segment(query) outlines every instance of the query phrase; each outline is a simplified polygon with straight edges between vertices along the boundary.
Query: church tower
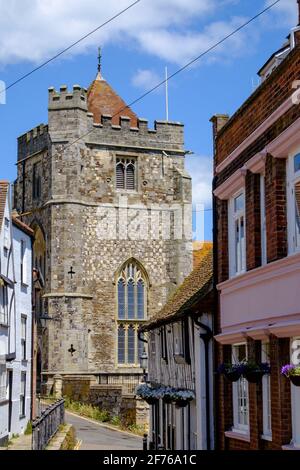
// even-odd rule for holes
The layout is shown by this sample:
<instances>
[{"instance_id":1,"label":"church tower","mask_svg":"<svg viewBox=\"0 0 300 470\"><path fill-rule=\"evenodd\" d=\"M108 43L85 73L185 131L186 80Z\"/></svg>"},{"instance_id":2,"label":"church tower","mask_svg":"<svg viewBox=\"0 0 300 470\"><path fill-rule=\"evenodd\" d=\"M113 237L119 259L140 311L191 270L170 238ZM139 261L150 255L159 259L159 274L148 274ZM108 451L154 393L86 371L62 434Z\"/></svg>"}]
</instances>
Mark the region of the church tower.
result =
<instances>
[{"instance_id":1,"label":"church tower","mask_svg":"<svg viewBox=\"0 0 300 470\"><path fill-rule=\"evenodd\" d=\"M138 118L104 79L99 66L97 77L87 90L76 84L70 92L65 85L58 91L49 87L48 124L39 126L18 138L18 175L15 184L15 208L23 221L30 225L38 235L33 263L43 276L44 287L39 315L51 318L44 327L40 327L41 361L40 367L43 381L49 392L58 373L62 378L64 390L76 398L83 399L84 393L89 393L81 384L89 383L88 390L96 384L103 385L121 384L124 393L132 393L142 374L138 359L144 347L138 333L139 325L157 312L172 292L192 269L191 180L184 167L185 156L183 124L175 122L156 121L153 129L149 129L147 120Z\"/></svg>"}]
</instances>

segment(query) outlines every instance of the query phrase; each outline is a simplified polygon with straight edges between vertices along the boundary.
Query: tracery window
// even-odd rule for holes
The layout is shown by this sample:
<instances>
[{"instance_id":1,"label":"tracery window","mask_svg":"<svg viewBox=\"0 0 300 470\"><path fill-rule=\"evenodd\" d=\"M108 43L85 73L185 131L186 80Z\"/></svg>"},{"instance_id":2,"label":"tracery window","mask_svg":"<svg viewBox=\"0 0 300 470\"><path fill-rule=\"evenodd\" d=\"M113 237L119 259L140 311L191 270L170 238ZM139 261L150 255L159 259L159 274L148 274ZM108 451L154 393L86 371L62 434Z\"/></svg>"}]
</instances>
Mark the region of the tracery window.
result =
<instances>
[{"instance_id":1,"label":"tracery window","mask_svg":"<svg viewBox=\"0 0 300 470\"><path fill-rule=\"evenodd\" d=\"M140 357L144 349L144 343L138 339L138 330L141 323L147 319L147 285L146 276L143 270L136 261L131 260L123 266L117 281L117 324L118 332L117 336L118 340L117 356L119 364L127 364L139 366Z\"/></svg>"},{"instance_id":2,"label":"tracery window","mask_svg":"<svg viewBox=\"0 0 300 470\"><path fill-rule=\"evenodd\" d=\"M136 190L136 160L132 158L117 158L116 167L116 188L126 190Z\"/></svg>"}]
</instances>

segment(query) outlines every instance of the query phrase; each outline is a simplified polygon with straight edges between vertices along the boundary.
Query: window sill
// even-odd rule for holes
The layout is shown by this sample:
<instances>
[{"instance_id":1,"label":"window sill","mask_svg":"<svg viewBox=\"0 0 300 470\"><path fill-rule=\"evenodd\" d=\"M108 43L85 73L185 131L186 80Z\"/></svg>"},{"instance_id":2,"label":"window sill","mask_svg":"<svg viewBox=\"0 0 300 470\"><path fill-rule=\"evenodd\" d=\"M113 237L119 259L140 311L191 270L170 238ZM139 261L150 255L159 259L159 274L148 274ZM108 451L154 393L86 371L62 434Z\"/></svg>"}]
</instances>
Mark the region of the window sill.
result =
<instances>
[{"instance_id":1,"label":"window sill","mask_svg":"<svg viewBox=\"0 0 300 470\"><path fill-rule=\"evenodd\" d=\"M272 435L261 435L261 439L267 441L272 442Z\"/></svg>"},{"instance_id":2,"label":"window sill","mask_svg":"<svg viewBox=\"0 0 300 470\"><path fill-rule=\"evenodd\" d=\"M223 434L225 434L225 437L234 439L246 442L250 442L250 435L241 431L234 430L232 431L227 431Z\"/></svg>"},{"instance_id":3,"label":"window sill","mask_svg":"<svg viewBox=\"0 0 300 470\"><path fill-rule=\"evenodd\" d=\"M26 418L26 415L20 415L19 418L21 420Z\"/></svg>"},{"instance_id":4,"label":"window sill","mask_svg":"<svg viewBox=\"0 0 300 470\"><path fill-rule=\"evenodd\" d=\"M22 288L26 288L26 290L29 286L29 284L24 282L21 282L21 286Z\"/></svg>"},{"instance_id":5,"label":"window sill","mask_svg":"<svg viewBox=\"0 0 300 470\"><path fill-rule=\"evenodd\" d=\"M9 325L6 323L4 323L0 322L0 327L2 328L9 329Z\"/></svg>"},{"instance_id":6,"label":"window sill","mask_svg":"<svg viewBox=\"0 0 300 470\"><path fill-rule=\"evenodd\" d=\"M282 446L282 450L287 451L300 451L300 446L298 445L295 446L294 444L290 444L288 445L284 445Z\"/></svg>"},{"instance_id":7,"label":"window sill","mask_svg":"<svg viewBox=\"0 0 300 470\"><path fill-rule=\"evenodd\" d=\"M139 191L135 190L125 189L116 188L116 192L120 194L131 194L135 195L139 194ZM124 207L125 209L127 208L125 207ZM123 208L122 206L121 208Z\"/></svg>"},{"instance_id":8,"label":"window sill","mask_svg":"<svg viewBox=\"0 0 300 470\"><path fill-rule=\"evenodd\" d=\"M0 407L8 404L9 402L9 400L5 398L6 399L0 399Z\"/></svg>"}]
</instances>

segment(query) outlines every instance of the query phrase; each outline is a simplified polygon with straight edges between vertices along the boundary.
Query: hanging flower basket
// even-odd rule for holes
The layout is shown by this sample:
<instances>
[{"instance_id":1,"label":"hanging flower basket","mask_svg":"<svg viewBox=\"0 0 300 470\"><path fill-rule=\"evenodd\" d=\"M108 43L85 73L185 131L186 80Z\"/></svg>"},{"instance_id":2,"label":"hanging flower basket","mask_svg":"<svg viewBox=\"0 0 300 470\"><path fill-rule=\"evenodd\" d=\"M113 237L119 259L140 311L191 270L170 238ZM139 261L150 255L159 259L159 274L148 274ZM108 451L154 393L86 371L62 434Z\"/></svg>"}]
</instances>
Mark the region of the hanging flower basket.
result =
<instances>
[{"instance_id":1,"label":"hanging flower basket","mask_svg":"<svg viewBox=\"0 0 300 470\"><path fill-rule=\"evenodd\" d=\"M243 373L244 369L244 364L240 363L236 364L224 364L224 363L219 366L218 371L219 374L223 374L230 382L237 382L241 377Z\"/></svg>"},{"instance_id":2,"label":"hanging flower basket","mask_svg":"<svg viewBox=\"0 0 300 470\"><path fill-rule=\"evenodd\" d=\"M243 375L249 383L253 383L257 384L261 382L263 376L267 374L270 374L270 367L268 363L259 363L261 364L251 363L249 362L244 364L244 368Z\"/></svg>"},{"instance_id":3,"label":"hanging flower basket","mask_svg":"<svg viewBox=\"0 0 300 470\"><path fill-rule=\"evenodd\" d=\"M147 398L143 398L144 401L146 401L146 403L150 405L154 405L156 404L158 399L154 397L151 397Z\"/></svg>"},{"instance_id":4,"label":"hanging flower basket","mask_svg":"<svg viewBox=\"0 0 300 470\"><path fill-rule=\"evenodd\" d=\"M189 402L195 399L195 394L193 391L187 390L176 390L174 393L174 401L177 408L182 408L187 406Z\"/></svg>"},{"instance_id":5,"label":"hanging flower basket","mask_svg":"<svg viewBox=\"0 0 300 470\"><path fill-rule=\"evenodd\" d=\"M189 402L190 401L184 400L179 400L175 402L176 404L176 408L183 408L187 406Z\"/></svg>"},{"instance_id":6,"label":"hanging flower basket","mask_svg":"<svg viewBox=\"0 0 300 470\"><path fill-rule=\"evenodd\" d=\"M281 374L288 378L294 386L299 387L300 387L300 367L299 365L297 366L290 364L286 364L288 365L283 366L281 370Z\"/></svg>"},{"instance_id":7,"label":"hanging flower basket","mask_svg":"<svg viewBox=\"0 0 300 470\"><path fill-rule=\"evenodd\" d=\"M142 384L137 387L136 391L136 395L138 396L145 401L150 405L154 405L161 397L161 393L160 388L155 388L151 387L147 384Z\"/></svg>"}]
</instances>

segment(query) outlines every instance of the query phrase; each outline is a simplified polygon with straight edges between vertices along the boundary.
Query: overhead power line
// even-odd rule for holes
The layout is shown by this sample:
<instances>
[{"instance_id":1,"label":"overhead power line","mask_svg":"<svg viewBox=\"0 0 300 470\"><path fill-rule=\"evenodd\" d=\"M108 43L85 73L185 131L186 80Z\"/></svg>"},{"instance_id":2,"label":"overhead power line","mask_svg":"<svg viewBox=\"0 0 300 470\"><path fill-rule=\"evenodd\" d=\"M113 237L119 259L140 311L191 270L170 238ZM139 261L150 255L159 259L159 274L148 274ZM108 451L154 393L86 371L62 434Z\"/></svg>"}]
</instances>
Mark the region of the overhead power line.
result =
<instances>
[{"instance_id":1,"label":"overhead power line","mask_svg":"<svg viewBox=\"0 0 300 470\"><path fill-rule=\"evenodd\" d=\"M117 116L122 112L134 105L165 84L173 78L188 68L203 57L240 31L267 12L282 0L277 0L259 12L244 23L225 36L220 40L215 43L199 55L187 63L172 74L147 91L127 105L122 108L112 116L112 119ZM78 138L66 145L60 153L64 151L93 132L94 128L86 133L78 137Z\"/></svg>"},{"instance_id":2,"label":"overhead power line","mask_svg":"<svg viewBox=\"0 0 300 470\"><path fill-rule=\"evenodd\" d=\"M20 77L13 82L8 85L7 87L2 90L0 90L0 94L5 92L14 86L27 78L36 72L61 56L90 36L116 19L133 7L137 4L143 0L137 0L121 11L116 14L112 17L79 39L49 59L42 63L32 70L24 75Z\"/></svg>"}]
</instances>

